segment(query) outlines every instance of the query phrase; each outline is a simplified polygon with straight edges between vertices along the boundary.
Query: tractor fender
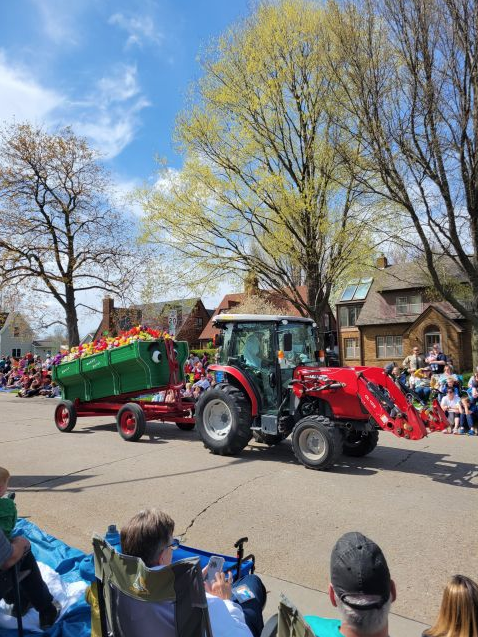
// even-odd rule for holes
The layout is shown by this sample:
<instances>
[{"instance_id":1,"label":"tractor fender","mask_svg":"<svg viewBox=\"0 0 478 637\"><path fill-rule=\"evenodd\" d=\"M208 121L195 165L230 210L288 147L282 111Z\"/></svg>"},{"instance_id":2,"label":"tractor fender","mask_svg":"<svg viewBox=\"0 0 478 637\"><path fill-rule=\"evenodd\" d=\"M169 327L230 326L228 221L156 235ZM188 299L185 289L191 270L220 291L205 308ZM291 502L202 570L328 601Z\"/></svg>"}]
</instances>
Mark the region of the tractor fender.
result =
<instances>
[{"instance_id":1,"label":"tractor fender","mask_svg":"<svg viewBox=\"0 0 478 637\"><path fill-rule=\"evenodd\" d=\"M244 373L236 367L225 365L220 365L215 364L209 365L208 369L215 371L221 371L236 379L247 395L251 403L251 415L254 417L259 415L258 400L254 390L251 384Z\"/></svg>"}]
</instances>

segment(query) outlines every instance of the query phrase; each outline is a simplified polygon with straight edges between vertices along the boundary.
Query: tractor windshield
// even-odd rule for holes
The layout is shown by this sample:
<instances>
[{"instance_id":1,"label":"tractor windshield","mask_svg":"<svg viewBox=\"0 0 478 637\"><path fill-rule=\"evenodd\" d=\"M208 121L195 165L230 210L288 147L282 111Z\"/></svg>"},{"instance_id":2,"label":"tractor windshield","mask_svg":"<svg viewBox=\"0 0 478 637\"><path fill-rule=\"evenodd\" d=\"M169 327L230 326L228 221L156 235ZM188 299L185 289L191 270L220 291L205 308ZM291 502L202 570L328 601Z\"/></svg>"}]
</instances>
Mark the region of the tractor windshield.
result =
<instances>
[{"instance_id":1,"label":"tractor windshield","mask_svg":"<svg viewBox=\"0 0 478 637\"><path fill-rule=\"evenodd\" d=\"M281 367L286 368L294 367L301 364L316 364L315 360L316 342L314 331L311 323L289 323L278 325L278 338L279 350L284 351L284 356L281 362ZM291 334L292 349L287 352L284 340L286 334Z\"/></svg>"}]
</instances>

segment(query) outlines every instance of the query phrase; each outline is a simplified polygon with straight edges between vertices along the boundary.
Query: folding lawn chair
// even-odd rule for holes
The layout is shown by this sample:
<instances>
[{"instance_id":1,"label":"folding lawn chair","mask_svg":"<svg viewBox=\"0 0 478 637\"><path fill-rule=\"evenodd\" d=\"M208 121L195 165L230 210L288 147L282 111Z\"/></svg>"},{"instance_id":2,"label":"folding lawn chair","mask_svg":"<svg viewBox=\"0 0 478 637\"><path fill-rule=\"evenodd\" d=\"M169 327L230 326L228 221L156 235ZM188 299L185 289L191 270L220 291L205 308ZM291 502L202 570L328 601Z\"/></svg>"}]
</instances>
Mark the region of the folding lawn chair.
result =
<instances>
[{"instance_id":1,"label":"folding lawn chair","mask_svg":"<svg viewBox=\"0 0 478 637\"><path fill-rule=\"evenodd\" d=\"M275 615L266 623L260 637L314 637L314 633L301 614L295 606L282 594L280 598L278 615Z\"/></svg>"},{"instance_id":2,"label":"folding lawn chair","mask_svg":"<svg viewBox=\"0 0 478 637\"><path fill-rule=\"evenodd\" d=\"M171 637L212 637L212 633L201 569L197 558L181 560L157 570L148 569L141 559L121 554L116 551L100 535L94 535L93 542L95 572L98 595L101 629L101 637L144 637L155 634Z\"/></svg>"}]
</instances>

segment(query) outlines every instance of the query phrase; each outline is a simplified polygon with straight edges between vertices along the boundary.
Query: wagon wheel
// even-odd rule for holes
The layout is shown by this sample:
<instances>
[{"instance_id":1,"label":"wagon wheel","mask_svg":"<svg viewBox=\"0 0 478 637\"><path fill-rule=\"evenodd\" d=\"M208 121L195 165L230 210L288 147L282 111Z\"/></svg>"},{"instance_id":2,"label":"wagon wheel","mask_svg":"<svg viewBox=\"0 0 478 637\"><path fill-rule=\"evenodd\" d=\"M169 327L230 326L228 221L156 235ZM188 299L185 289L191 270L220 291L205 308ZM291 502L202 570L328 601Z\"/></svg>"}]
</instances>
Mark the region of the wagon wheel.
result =
<instances>
[{"instance_id":1,"label":"wagon wheel","mask_svg":"<svg viewBox=\"0 0 478 637\"><path fill-rule=\"evenodd\" d=\"M68 400L59 402L55 410L54 419L55 419L55 423L59 431L64 432L70 432L74 429L77 420L77 416L75 408L72 402Z\"/></svg>"},{"instance_id":2,"label":"wagon wheel","mask_svg":"<svg viewBox=\"0 0 478 637\"><path fill-rule=\"evenodd\" d=\"M117 417L117 428L120 435L125 441L138 441L145 432L146 425L146 421L144 413L141 407L134 403L128 403L119 410Z\"/></svg>"}]
</instances>

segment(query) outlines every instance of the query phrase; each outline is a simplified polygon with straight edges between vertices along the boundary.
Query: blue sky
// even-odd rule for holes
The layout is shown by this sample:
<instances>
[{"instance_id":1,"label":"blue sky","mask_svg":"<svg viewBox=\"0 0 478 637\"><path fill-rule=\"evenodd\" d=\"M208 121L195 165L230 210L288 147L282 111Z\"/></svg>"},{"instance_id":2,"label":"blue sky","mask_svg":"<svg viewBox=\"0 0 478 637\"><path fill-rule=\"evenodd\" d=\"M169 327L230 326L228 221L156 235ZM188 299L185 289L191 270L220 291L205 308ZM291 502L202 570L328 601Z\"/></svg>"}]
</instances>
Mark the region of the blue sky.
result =
<instances>
[{"instance_id":1,"label":"blue sky","mask_svg":"<svg viewBox=\"0 0 478 637\"><path fill-rule=\"evenodd\" d=\"M114 0L0 0L0 122L29 121L51 128L70 124L78 134L85 135L102 154L120 193L127 192L151 177L155 169L154 156L165 158L169 166L180 170L181 158L175 154L172 137L176 114L184 107L189 84L201 75L197 57L203 47L235 21L248 14L251 6L249 0ZM82 316L80 332L91 329L98 321L96 317ZM228 288L223 285L214 296L203 298L212 308Z\"/></svg>"},{"instance_id":2,"label":"blue sky","mask_svg":"<svg viewBox=\"0 0 478 637\"><path fill-rule=\"evenodd\" d=\"M72 125L78 133L86 135L105 156L105 162L121 186L127 187L150 176L154 169L154 155L164 157L172 167L180 168L181 159L175 154L172 139L175 116L184 105L188 86L200 73L197 57L202 47L249 11L248 0L177 0L119 0L16 0L0 2L0 121L29 120L52 126L64 124Z\"/></svg>"}]
</instances>

